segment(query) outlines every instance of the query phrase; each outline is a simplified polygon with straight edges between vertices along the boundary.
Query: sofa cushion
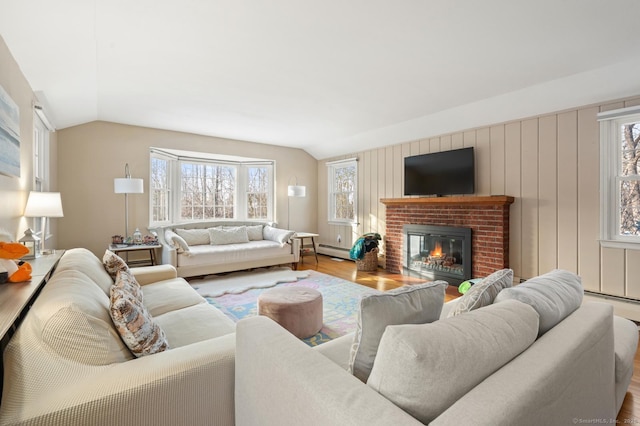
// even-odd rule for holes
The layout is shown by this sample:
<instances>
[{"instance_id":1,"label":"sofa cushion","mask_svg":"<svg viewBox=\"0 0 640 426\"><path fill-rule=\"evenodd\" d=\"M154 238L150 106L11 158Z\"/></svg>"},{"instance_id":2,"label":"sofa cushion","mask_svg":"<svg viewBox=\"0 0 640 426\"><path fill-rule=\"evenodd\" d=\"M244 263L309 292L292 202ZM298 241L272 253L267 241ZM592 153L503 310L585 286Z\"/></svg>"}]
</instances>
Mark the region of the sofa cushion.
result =
<instances>
[{"instance_id":1,"label":"sofa cushion","mask_svg":"<svg viewBox=\"0 0 640 426\"><path fill-rule=\"evenodd\" d=\"M144 304L154 318L168 312L202 303L206 303L206 300L201 296L182 278L175 278L154 283L143 286L142 289L144 296Z\"/></svg>"},{"instance_id":2,"label":"sofa cushion","mask_svg":"<svg viewBox=\"0 0 640 426\"><path fill-rule=\"evenodd\" d=\"M455 308L449 313L449 317L458 315L492 304L500 291L505 288L511 287L513 282L513 271L510 269L502 269L491 274L484 279L479 283L474 285L461 297Z\"/></svg>"},{"instance_id":3,"label":"sofa cushion","mask_svg":"<svg viewBox=\"0 0 640 426\"><path fill-rule=\"evenodd\" d=\"M495 299L495 303L510 299L514 299L530 305L537 311L540 317L539 324L539 335L542 335L561 321L574 311L581 305L584 293L580 277L573 273L568 271L557 269L547 273L530 279L514 287L502 290Z\"/></svg>"},{"instance_id":4,"label":"sofa cushion","mask_svg":"<svg viewBox=\"0 0 640 426\"><path fill-rule=\"evenodd\" d=\"M218 337L235 332L235 323L220 311L207 303L203 303L168 312L155 318L159 326L165 331L167 338L173 348L180 347L205 340Z\"/></svg>"},{"instance_id":5,"label":"sofa cushion","mask_svg":"<svg viewBox=\"0 0 640 426\"><path fill-rule=\"evenodd\" d=\"M185 229L179 228L174 230L189 246L196 245L206 245L210 244L210 238L208 229L195 228L193 229Z\"/></svg>"},{"instance_id":6,"label":"sofa cushion","mask_svg":"<svg viewBox=\"0 0 640 426\"><path fill-rule=\"evenodd\" d=\"M247 233L246 227L242 226L238 227L216 227L208 229L210 241L210 244L215 245L221 245L243 243L248 243L249 239Z\"/></svg>"},{"instance_id":7,"label":"sofa cushion","mask_svg":"<svg viewBox=\"0 0 640 426\"><path fill-rule=\"evenodd\" d=\"M349 364L349 371L365 383L368 378L375 359L380 340L387 326L398 324L420 324L434 321L439 318L444 300L445 289L449 285L444 281L436 281L417 285L405 286L381 294L367 294L361 298L357 324L351 349Z\"/></svg>"},{"instance_id":8,"label":"sofa cushion","mask_svg":"<svg viewBox=\"0 0 640 426\"><path fill-rule=\"evenodd\" d=\"M285 244L292 238L296 231L292 231L271 227L273 226L266 225L263 229L263 239L273 241L281 244Z\"/></svg>"},{"instance_id":9,"label":"sofa cushion","mask_svg":"<svg viewBox=\"0 0 640 426\"><path fill-rule=\"evenodd\" d=\"M115 282L118 271L122 270L125 271L129 271L129 268L127 264L122 258L111 251L106 249L103 259L103 264L105 269L112 279Z\"/></svg>"},{"instance_id":10,"label":"sofa cushion","mask_svg":"<svg viewBox=\"0 0 640 426\"><path fill-rule=\"evenodd\" d=\"M189 246L185 240L180 236L172 230L168 229L165 233L165 239L170 245L176 249L178 253L189 253Z\"/></svg>"},{"instance_id":11,"label":"sofa cushion","mask_svg":"<svg viewBox=\"0 0 640 426\"><path fill-rule=\"evenodd\" d=\"M113 286L111 292L110 314L114 324L120 335L127 346L136 357L139 357L156 353L161 352L169 348L169 344L163 331L153 319L143 304L121 288Z\"/></svg>"},{"instance_id":12,"label":"sofa cushion","mask_svg":"<svg viewBox=\"0 0 640 426\"><path fill-rule=\"evenodd\" d=\"M108 298L110 294L110 288L114 281L112 277L107 272L102 261L90 251L84 248L75 248L66 251L56 266L56 271L61 272L67 270L73 270L82 272L100 287Z\"/></svg>"},{"instance_id":13,"label":"sofa cushion","mask_svg":"<svg viewBox=\"0 0 640 426\"><path fill-rule=\"evenodd\" d=\"M263 225L249 225L251 226L246 226L248 237L250 241L257 241L262 240L264 239L263 234Z\"/></svg>"},{"instance_id":14,"label":"sofa cushion","mask_svg":"<svg viewBox=\"0 0 640 426\"><path fill-rule=\"evenodd\" d=\"M614 334L615 371L615 377L616 383L620 383L632 373L634 365L634 360L638 347L638 326L633 322L625 318L613 316Z\"/></svg>"},{"instance_id":15,"label":"sofa cushion","mask_svg":"<svg viewBox=\"0 0 640 426\"><path fill-rule=\"evenodd\" d=\"M34 331L40 334L42 341L49 349L65 359L89 365L107 365L126 361L133 358L130 352L121 339L112 322L109 311L109 297L82 272L70 270L56 271L39 295L21 327L23 333Z\"/></svg>"},{"instance_id":16,"label":"sofa cushion","mask_svg":"<svg viewBox=\"0 0 640 426\"><path fill-rule=\"evenodd\" d=\"M538 315L532 307L514 300L492 305L468 313L427 324L389 326L383 335L375 362L367 384L388 399L423 423L428 424L464 395L481 382L530 346L536 339L538 328Z\"/></svg>"}]
</instances>

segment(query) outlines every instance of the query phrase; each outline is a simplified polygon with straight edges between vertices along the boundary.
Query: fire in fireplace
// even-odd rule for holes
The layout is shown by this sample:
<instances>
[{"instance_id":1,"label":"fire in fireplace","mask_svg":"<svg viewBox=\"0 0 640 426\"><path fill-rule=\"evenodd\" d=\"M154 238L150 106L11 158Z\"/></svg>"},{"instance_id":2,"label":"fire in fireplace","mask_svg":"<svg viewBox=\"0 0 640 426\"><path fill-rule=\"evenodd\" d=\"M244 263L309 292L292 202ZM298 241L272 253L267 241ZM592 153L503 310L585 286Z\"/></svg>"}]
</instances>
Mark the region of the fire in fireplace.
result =
<instances>
[{"instance_id":1,"label":"fire in fireplace","mask_svg":"<svg viewBox=\"0 0 640 426\"><path fill-rule=\"evenodd\" d=\"M403 226L405 256L403 268L405 274L424 277L430 279L442 279L453 285L458 285L462 282L471 278L472 271L471 264L471 228L407 224Z\"/></svg>"}]
</instances>

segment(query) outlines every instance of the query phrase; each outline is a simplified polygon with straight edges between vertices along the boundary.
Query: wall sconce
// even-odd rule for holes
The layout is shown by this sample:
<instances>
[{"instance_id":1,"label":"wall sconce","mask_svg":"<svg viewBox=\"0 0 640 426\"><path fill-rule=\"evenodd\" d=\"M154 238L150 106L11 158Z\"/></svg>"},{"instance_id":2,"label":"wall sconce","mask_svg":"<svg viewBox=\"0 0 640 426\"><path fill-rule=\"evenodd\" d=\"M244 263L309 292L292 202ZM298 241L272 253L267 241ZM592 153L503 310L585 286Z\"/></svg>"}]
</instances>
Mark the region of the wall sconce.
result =
<instances>
[{"instance_id":1,"label":"wall sconce","mask_svg":"<svg viewBox=\"0 0 640 426\"><path fill-rule=\"evenodd\" d=\"M118 178L114 179L114 192L117 194L121 193L125 194L125 238L128 238L128 194L133 194L144 193L143 183L143 179L137 178L131 178L128 163L125 166L125 178Z\"/></svg>"},{"instance_id":2,"label":"wall sconce","mask_svg":"<svg viewBox=\"0 0 640 426\"><path fill-rule=\"evenodd\" d=\"M288 213L287 218L288 220L287 225L287 229L290 230L290 199L293 197L306 197L306 187L297 184L297 177L293 176L294 181L294 185L288 185ZM291 183L291 177L288 182Z\"/></svg>"}]
</instances>

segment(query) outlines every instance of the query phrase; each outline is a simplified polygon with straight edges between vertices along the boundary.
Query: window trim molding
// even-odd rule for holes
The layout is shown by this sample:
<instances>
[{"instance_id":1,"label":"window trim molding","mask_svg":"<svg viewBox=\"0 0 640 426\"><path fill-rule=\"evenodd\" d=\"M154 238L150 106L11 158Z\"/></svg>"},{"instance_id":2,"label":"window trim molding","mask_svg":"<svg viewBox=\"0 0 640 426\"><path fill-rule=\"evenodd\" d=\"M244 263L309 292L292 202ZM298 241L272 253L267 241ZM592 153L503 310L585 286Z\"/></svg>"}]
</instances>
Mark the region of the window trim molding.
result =
<instances>
[{"instance_id":1,"label":"window trim molding","mask_svg":"<svg viewBox=\"0 0 640 426\"><path fill-rule=\"evenodd\" d=\"M359 225L358 218L358 163L359 159L356 157L344 159L326 162L327 172L328 195L327 206L327 221L329 225L346 226L355 226ZM355 189L354 200L354 217L350 220L342 220L334 218L335 208L335 204L333 194L335 179L333 172L336 166L343 164L349 164L352 163L356 168L356 173L354 185Z\"/></svg>"},{"instance_id":2,"label":"window trim molding","mask_svg":"<svg viewBox=\"0 0 640 426\"><path fill-rule=\"evenodd\" d=\"M267 159L232 156L202 152L183 151L151 147L149 153L150 164L153 157L160 158L169 161L169 221L153 221L153 208L151 196L153 190L150 186L149 207L149 226L158 226L162 225L212 221L221 222L227 221L231 222L238 221L275 222L276 184L275 180L276 172L276 161ZM180 216L181 180L181 173L180 169L183 162L194 164L232 166L236 168L236 189L234 203L235 218L183 219ZM247 199L248 169L253 166L267 166L269 174L267 218L257 219L247 219ZM153 170L150 166L150 184ZM197 154L202 154L201 158Z\"/></svg>"},{"instance_id":3,"label":"window trim molding","mask_svg":"<svg viewBox=\"0 0 640 426\"><path fill-rule=\"evenodd\" d=\"M623 121L640 121L640 105L602 112L597 115L597 119L600 125L600 243L601 247L640 249L640 236L629 236L619 235L620 223L619 211L620 195L617 187L619 180L619 169L621 150L619 146L619 130Z\"/></svg>"}]
</instances>

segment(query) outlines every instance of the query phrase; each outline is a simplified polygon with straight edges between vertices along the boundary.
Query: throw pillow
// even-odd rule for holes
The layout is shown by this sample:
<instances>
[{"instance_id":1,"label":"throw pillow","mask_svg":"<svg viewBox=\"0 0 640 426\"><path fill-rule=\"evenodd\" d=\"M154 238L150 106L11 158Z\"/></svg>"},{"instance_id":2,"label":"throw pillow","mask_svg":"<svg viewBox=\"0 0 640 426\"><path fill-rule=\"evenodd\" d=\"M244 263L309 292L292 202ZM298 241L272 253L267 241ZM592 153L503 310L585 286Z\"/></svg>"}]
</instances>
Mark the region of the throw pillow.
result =
<instances>
[{"instance_id":1,"label":"throw pillow","mask_svg":"<svg viewBox=\"0 0 640 426\"><path fill-rule=\"evenodd\" d=\"M263 240L263 225L251 225L246 227L249 240L252 241L256 241Z\"/></svg>"},{"instance_id":2,"label":"throw pillow","mask_svg":"<svg viewBox=\"0 0 640 426\"><path fill-rule=\"evenodd\" d=\"M241 226L239 227L224 227L226 228L219 227L209 228L210 244L215 245L221 245L241 243L248 243L249 239L247 233L246 227Z\"/></svg>"},{"instance_id":3,"label":"throw pillow","mask_svg":"<svg viewBox=\"0 0 640 426\"><path fill-rule=\"evenodd\" d=\"M175 231L179 236L183 238L185 242L189 245L206 245L210 244L210 238L209 234L208 229L181 229L175 229Z\"/></svg>"},{"instance_id":4,"label":"throw pillow","mask_svg":"<svg viewBox=\"0 0 640 426\"><path fill-rule=\"evenodd\" d=\"M189 246L185 240L173 231L167 230L165 233L165 239L172 247L176 248L178 253L189 253Z\"/></svg>"},{"instance_id":5,"label":"throw pillow","mask_svg":"<svg viewBox=\"0 0 640 426\"><path fill-rule=\"evenodd\" d=\"M120 257L110 250L106 250L103 259L103 264L105 269L112 279L115 281L118 271L122 270L129 271L129 268L126 262Z\"/></svg>"},{"instance_id":6,"label":"throw pillow","mask_svg":"<svg viewBox=\"0 0 640 426\"><path fill-rule=\"evenodd\" d=\"M382 395L424 424L428 424L481 382L525 350L535 341L538 327L538 315L530 306L516 301L492 305L461 315L422 325L403 325L389 326L383 335L375 362L367 384Z\"/></svg>"},{"instance_id":7,"label":"throw pillow","mask_svg":"<svg viewBox=\"0 0 640 426\"><path fill-rule=\"evenodd\" d=\"M439 318L444 301L445 290L448 285L446 281L436 281L412 286L405 286L380 294L371 294L363 296L360 302L357 325L351 349L349 364L349 371L365 383L368 378L375 359L381 337L388 325L403 324L421 324L434 321Z\"/></svg>"},{"instance_id":8,"label":"throw pillow","mask_svg":"<svg viewBox=\"0 0 640 426\"><path fill-rule=\"evenodd\" d=\"M111 291L110 306L110 312L112 320L122 339L133 354L137 357L153 354L167 350L169 346L164 332L153 319L143 304L122 289L114 286Z\"/></svg>"},{"instance_id":9,"label":"throw pillow","mask_svg":"<svg viewBox=\"0 0 640 426\"><path fill-rule=\"evenodd\" d=\"M119 270L116 275L116 279L112 287L115 287L125 293L129 295L141 303L143 302L143 292L141 287L134 276L131 271Z\"/></svg>"},{"instance_id":10,"label":"throw pillow","mask_svg":"<svg viewBox=\"0 0 640 426\"><path fill-rule=\"evenodd\" d=\"M268 225L263 227L263 236L265 240L269 240L283 244L287 243L295 234L295 231L286 230L282 229L275 228Z\"/></svg>"},{"instance_id":11,"label":"throw pillow","mask_svg":"<svg viewBox=\"0 0 640 426\"><path fill-rule=\"evenodd\" d=\"M513 271L510 269L503 269L493 273L484 279L479 283L472 286L460 299L457 303L455 308L449 313L448 318L486 306L491 305L494 301L499 292L505 288L512 287L513 281Z\"/></svg>"},{"instance_id":12,"label":"throw pillow","mask_svg":"<svg viewBox=\"0 0 640 426\"><path fill-rule=\"evenodd\" d=\"M582 302L584 292L580 277L569 271L557 269L530 279L512 288L503 290L496 298L495 303L510 299L515 299L530 305L536 310L540 317L539 328L539 335L541 336L560 322L579 307Z\"/></svg>"}]
</instances>

